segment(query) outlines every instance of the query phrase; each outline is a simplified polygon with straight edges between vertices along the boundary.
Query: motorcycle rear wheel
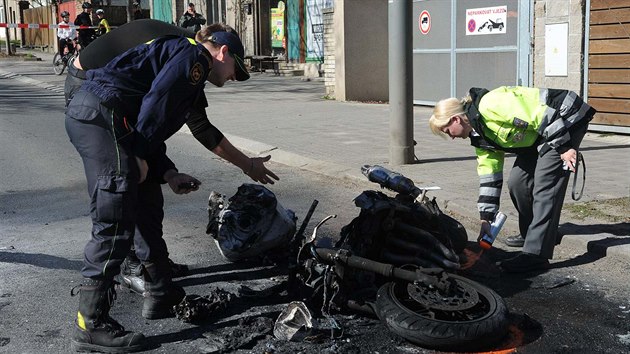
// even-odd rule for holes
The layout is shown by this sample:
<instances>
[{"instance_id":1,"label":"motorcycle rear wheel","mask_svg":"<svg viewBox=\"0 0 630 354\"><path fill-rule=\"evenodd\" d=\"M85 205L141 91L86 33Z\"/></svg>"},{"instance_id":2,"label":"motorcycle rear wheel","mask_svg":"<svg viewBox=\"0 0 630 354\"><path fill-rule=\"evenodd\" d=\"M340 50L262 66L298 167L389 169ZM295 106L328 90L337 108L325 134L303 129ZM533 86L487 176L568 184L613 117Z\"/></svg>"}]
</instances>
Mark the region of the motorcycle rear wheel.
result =
<instances>
[{"instance_id":1,"label":"motorcycle rear wheel","mask_svg":"<svg viewBox=\"0 0 630 354\"><path fill-rule=\"evenodd\" d=\"M427 297L429 301L437 299L434 306L418 302L410 293L409 283L399 282L390 282L383 285L378 292L376 302L376 310L378 316L392 332L422 347L441 350L463 350L485 349L502 338L508 331L507 320L508 311L504 300L492 290L476 282L460 276L448 274L456 284L458 289L462 290L461 296L453 296L440 303L441 295L434 290L421 289L425 292L434 292ZM420 289L412 284L413 289Z\"/></svg>"}]
</instances>

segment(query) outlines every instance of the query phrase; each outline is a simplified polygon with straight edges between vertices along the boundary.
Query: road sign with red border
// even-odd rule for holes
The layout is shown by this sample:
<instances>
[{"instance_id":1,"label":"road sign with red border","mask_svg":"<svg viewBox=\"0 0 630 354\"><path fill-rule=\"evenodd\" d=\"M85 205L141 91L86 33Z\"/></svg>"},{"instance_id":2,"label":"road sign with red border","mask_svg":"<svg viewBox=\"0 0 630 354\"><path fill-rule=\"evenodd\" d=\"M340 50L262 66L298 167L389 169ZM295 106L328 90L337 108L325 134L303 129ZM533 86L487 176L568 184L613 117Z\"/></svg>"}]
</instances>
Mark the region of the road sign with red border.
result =
<instances>
[{"instance_id":1,"label":"road sign with red border","mask_svg":"<svg viewBox=\"0 0 630 354\"><path fill-rule=\"evenodd\" d=\"M419 16L418 21L420 32L425 35L428 34L431 28L431 18L429 13L427 10L423 10Z\"/></svg>"}]
</instances>

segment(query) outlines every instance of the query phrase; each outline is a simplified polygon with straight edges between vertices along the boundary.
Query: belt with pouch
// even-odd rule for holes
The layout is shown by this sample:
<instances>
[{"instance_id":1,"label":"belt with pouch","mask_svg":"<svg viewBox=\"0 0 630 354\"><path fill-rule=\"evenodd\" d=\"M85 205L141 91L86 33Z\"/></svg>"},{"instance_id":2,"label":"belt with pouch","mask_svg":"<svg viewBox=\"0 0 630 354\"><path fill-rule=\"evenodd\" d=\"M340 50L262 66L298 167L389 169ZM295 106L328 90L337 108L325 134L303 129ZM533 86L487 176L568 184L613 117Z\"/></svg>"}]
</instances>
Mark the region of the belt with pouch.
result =
<instances>
[{"instance_id":1,"label":"belt with pouch","mask_svg":"<svg viewBox=\"0 0 630 354\"><path fill-rule=\"evenodd\" d=\"M130 136L135 130L134 126L127 118L122 108L122 103L116 97L101 101L101 105L111 110L112 114L111 118L111 122L108 122L111 126L115 135L117 140L120 141Z\"/></svg>"}]
</instances>

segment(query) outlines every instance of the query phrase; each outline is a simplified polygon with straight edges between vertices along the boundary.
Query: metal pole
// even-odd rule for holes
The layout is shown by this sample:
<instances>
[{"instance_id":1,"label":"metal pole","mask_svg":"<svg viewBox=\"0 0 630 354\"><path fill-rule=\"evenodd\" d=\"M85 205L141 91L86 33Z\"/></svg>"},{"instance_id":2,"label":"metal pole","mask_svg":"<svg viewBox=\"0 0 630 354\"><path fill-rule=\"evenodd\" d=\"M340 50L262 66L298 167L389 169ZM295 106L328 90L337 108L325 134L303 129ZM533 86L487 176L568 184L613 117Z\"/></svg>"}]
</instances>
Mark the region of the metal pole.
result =
<instances>
[{"instance_id":1,"label":"metal pole","mask_svg":"<svg viewBox=\"0 0 630 354\"><path fill-rule=\"evenodd\" d=\"M389 56L389 95L390 117L390 140L389 149L391 166L412 163L414 158L413 143L413 83L411 22L412 18L412 0L389 0L388 8Z\"/></svg>"},{"instance_id":2,"label":"metal pole","mask_svg":"<svg viewBox=\"0 0 630 354\"><path fill-rule=\"evenodd\" d=\"M10 43L10 36L9 29L7 26L5 29L6 43L5 41L7 55L12 55ZM8 23L7 9L7 5L6 0L3 0L3 11L4 23Z\"/></svg>"}]
</instances>

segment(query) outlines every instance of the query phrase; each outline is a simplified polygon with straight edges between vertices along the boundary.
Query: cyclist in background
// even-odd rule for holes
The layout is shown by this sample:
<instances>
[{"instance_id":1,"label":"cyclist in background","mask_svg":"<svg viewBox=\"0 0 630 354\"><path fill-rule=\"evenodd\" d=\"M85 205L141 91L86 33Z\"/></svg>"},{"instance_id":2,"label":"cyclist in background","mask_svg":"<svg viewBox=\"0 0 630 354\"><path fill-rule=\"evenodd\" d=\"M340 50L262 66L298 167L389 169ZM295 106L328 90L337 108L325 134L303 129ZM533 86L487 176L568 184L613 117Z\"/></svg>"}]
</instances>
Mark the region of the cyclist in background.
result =
<instances>
[{"instance_id":1,"label":"cyclist in background","mask_svg":"<svg viewBox=\"0 0 630 354\"><path fill-rule=\"evenodd\" d=\"M92 5L85 1L82 5L83 12L78 15L74 22L75 25L80 26L92 26L92 18L91 14L92 10ZM84 29L79 29L78 41L82 48L85 48L93 39L95 35L95 30L91 28L86 28Z\"/></svg>"},{"instance_id":2,"label":"cyclist in background","mask_svg":"<svg viewBox=\"0 0 630 354\"><path fill-rule=\"evenodd\" d=\"M58 46L60 55L65 62L66 59L66 54L74 51L74 46L77 35L76 29L72 27L66 28L57 28ZM68 11L63 11L61 14L62 21L58 25L70 25L69 20L70 15Z\"/></svg>"},{"instance_id":3,"label":"cyclist in background","mask_svg":"<svg viewBox=\"0 0 630 354\"><path fill-rule=\"evenodd\" d=\"M106 18L105 19L104 10L102 9L98 9L97 11L96 9L96 14L99 20L98 25L98 34L99 36L104 34L110 32L110 27Z\"/></svg>"}]
</instances>

